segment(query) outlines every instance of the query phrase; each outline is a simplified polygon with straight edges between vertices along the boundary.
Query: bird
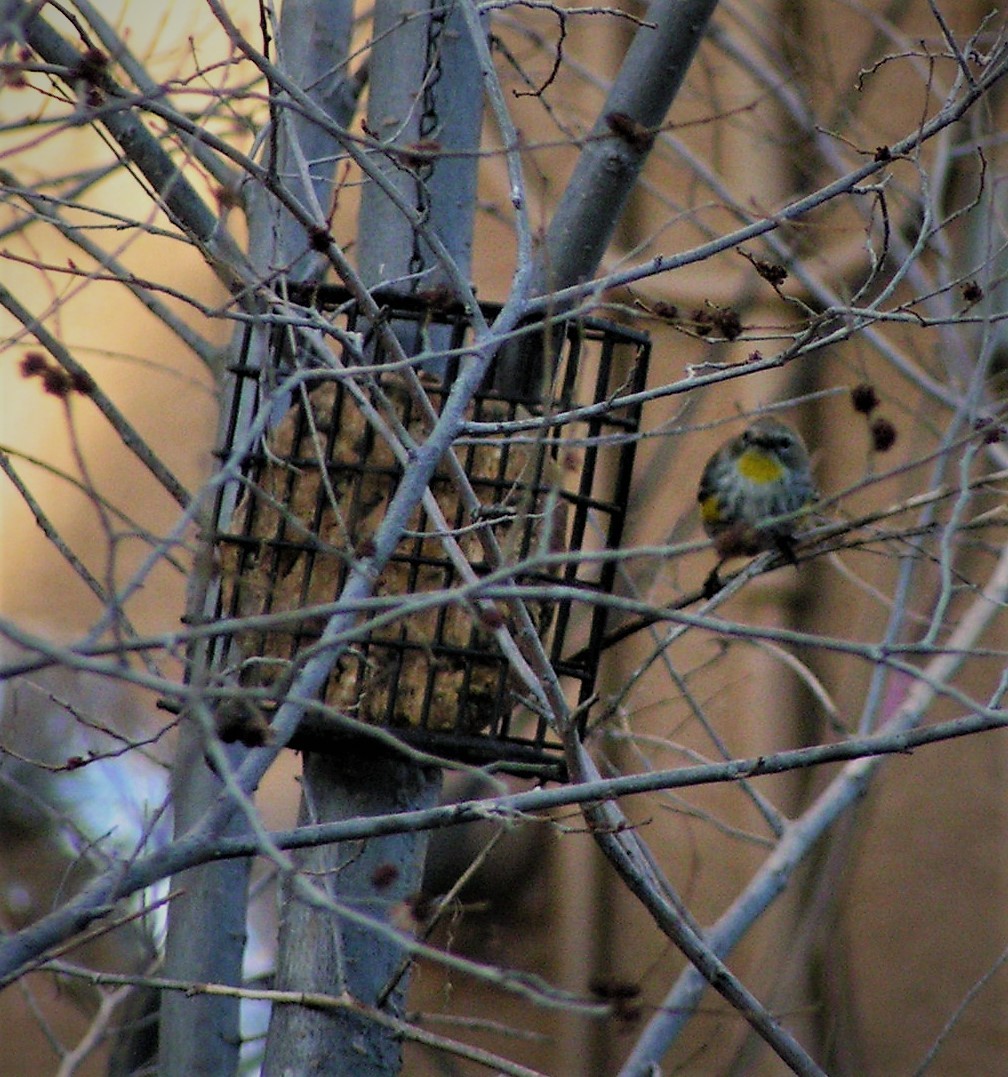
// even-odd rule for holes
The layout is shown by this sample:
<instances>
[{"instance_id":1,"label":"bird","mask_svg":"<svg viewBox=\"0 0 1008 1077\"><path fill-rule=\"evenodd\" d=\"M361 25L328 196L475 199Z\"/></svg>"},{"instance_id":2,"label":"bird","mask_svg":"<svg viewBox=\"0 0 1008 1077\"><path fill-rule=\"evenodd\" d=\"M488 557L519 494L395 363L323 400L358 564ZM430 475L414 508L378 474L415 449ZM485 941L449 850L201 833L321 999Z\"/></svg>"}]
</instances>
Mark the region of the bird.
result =
<instances>
[{"instance_id":1,"label":"bird","mask_svg":"<svg viewBox=\"0 0 1008 1077\"><path fill-rule=\"evenodd\" d=\"M755 554L767 550L775 550L794 563L794 538L801 525L801 515L819 498L807 449L800 435L790 426L773 418L763 417L754 421L740 434L728 440L713 453L702 471L697 494L703 528L712 540L720 559L704 584L704 595L709 597L722 587L718 571L728 558Z\"/></svg>"}]
</instances>

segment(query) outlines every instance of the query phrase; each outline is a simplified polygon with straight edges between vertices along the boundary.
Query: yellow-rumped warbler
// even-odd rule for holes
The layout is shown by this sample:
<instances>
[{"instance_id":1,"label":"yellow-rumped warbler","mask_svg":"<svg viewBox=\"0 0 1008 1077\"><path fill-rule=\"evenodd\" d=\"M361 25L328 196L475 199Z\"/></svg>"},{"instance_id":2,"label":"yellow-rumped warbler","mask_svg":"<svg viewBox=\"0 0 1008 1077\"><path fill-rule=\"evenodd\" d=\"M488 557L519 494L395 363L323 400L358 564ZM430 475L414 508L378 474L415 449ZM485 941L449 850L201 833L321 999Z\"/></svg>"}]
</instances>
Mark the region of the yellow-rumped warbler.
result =
<instances>
[{"instance_id":1,"label":"yellow-rumped warbler","mask_svg":"<svg viewBox=\"0 0 1008 1077\"><path fill-rule=\"evenodd\" d=\"M718 569L729 557L753 554L774 548L793 560L793 539L800 522L796 514L813 503L818 495L811 473L808 453L800 436L790 427L774 419L762 418L755 421L739 435L723 444L709 459L701 475L698 497L704 529L713 540L720 559L703 588L708 596L720 588Z\"/></svg>"}]
</instances>

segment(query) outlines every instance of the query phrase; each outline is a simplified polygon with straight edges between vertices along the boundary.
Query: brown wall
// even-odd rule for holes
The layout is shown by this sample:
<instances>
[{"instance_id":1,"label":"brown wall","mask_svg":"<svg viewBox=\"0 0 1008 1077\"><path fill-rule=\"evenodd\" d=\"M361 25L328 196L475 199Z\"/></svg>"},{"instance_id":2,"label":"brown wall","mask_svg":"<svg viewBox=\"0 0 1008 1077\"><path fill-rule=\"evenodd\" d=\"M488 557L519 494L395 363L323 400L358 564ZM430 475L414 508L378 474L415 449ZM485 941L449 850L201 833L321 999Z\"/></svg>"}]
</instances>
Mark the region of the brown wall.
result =
<instances>
[{"instance_id":1,"label":"brown wall","mask_svg":"<svg viewBox=\"0 0 1008 1077\"><path fill-rule=\"evenodd\" d=\"M733 955L730 966L825 1059L830 1073L880 1076L913 1071L965 994L992 968L1004 949L1004 735L988 734L921 750L885 764L855 814L827 837L784 895ZM731 5L718 14L720 31L746 43L754 69L707 42L670 119L677 123L725 116L670 132L708 164L723 190L711 191L670 143L660 143L608 261L684 249L737 225L741 215L775 210L832 175L829 156L804 139L772 90L782 80L838 138L832 148L847 165L913 129L925 104L926 62L892 59L858 91L853 86L872 49L897 56L924 37L936 54L942 47L926 3L848 5L819 0L808 4ZM930 400L886 358L883 344L962 396L976 349L964 324L937 329L902 323L877 328L878 341L857 336L784 368L649 403L644 428L664 432L639 447L628 542L646 544L698 538L694 486L706 455L755 407L795 399L785 416L801 427L816 458L817 477L825 493L851 488L833 513L854 516L930 488L929 465L868 485L869 474L918 462L939 445L953 411ZM682 966L682 961L604 864L573 813L557 829L531 825L498 859L489 902L441 929L439 941L472 956L532 972L564 988L587 994L592 981L625 982L640 990L630 1013L599 1023L518 1003L482 986L421 969L412 996L418 1009L445 1009L534 1030L542 1039L520 1044L491 1032L471 1037L556 1077L612 1074ZM773 651L736 640L723 653L714 634L694 629L637 683L615 728L592 744L603 761L630 771L718 757L698 710L734 757L756 755L837 738L807 689ZM194 485L209 472L216 417L213 382L198 363L109 285L95 284L59 313L58 329L183 480ZM937 593L933 540L911 545L895 538L755 581L720 613L745 625L784 626L854 640L881 639L902 557L925 550L908 602L916 614L929 616ZM730 906L767 853L770 832L744 789L718 786L630 800L623 805L701 924L710 924ZM737 308L748 331L735 343L709 343L656 319L637 320L654 334L653 385L683 378L688 364L741 362L755 350L771 356L802 321L802 310L781 300L737 253L729 252L698 266L653 279L611 297L628 306L664 301L687 313L707 303ZM63 567L19 500L3 489L2 614L27 628L66 640L94 617L94 602ZM855 199L780 231L808 273L846 299L865 274L865 226ZM737 1017L708 995L699 1016L666 1061L667 1070L692 1074L781 1074ZM59 404L16 376L20 341L0 365L4 442L72 468L67 420ZM92 416L86 401L75 401L73 423L92 467L150 529L169 528L176 510ZM931 1073L1000 1073L1005 1050L1006 977L996 972L970 1004ZM858 721L874 669L849 655L798 648L850 729ZM107 565L99 522L87 502L28 468L33 487L96 573ZM666 563L630 562L629 571L646 597L664 603L700 583L713 561L705 549ZM199 260L144 243L124 254L134 267L214 303L220 296ZM511 274L509 230L491 217L479 229L475 271L481 297L503 297ZM755 788L786 818L796 817L837 772L828 769L757 781ZM891 454L871 454L865 421L850 408L848 389L864 379L873 382L900 436ZM527 154L535 220L543 220L574 159L570 149L541 148ZM146 629L174 627L183 602L184 578L165 570L130 608ZM612 65L622 31L576 19L567 48L588 65ZM997 531L957 566L966 582L945 617L952 628L988 572L1001 538ZM599 92L567 74L553 97L566 129L593 116ZM893 165L889 197L894 229L913 223L919 173L909 161ZM606 660L599 690L616 694L650 650L643 635ZM945 229L921 265L938 279L954 278L953 257L967 240L965 223ZM956 686L981 700L994 688L1004 663L996 656L967 665ZM298 791L289 767L263 794L274 818L289 818ZM557 137L537 100L514 105L527 142ZM15 988L3 995L23 1043L34 1049L42 1037ZM968 34L986 9L963 2L944 6L954 33ZM448 1072L418 1048L410 1048L407 1073L478 1072L461 1064ZM897 9L899 34L878 44L871 19ZM500 170L489 165L482 193L491 203L507 201ZM51 1071L26 1055L0 1063L0 1074ZM125 544L113 562L122 579L144 552ZM14 283L45 303L46 287L19 269ZM941 142L923 153L930 177L947 164ZM187 312L201 331L224 341L229 327ZM354 196L346 191L336 228L352 232ZM760 33L781 65L770 72L755 51ZM784 291L820 306L795 272ZM938 59L935 86L955 77L951 64ZM963 707L946 703L927 720L957 716ZM554 33L555 21L540 12L528 19ZM984 642L1000 648L1003 620ZM145 698L147 723L164 721ZM65 259L68 249L56 243L46 256ZM911 621L901 639L913 639L921 621ZM887 689L896 703L905 687L897 681ZM67 1000L46 997L63 1015ZM896 532L913 517L883 525ZM962 184L976 180L964 163Z\"/></svg>"}]
</instances>

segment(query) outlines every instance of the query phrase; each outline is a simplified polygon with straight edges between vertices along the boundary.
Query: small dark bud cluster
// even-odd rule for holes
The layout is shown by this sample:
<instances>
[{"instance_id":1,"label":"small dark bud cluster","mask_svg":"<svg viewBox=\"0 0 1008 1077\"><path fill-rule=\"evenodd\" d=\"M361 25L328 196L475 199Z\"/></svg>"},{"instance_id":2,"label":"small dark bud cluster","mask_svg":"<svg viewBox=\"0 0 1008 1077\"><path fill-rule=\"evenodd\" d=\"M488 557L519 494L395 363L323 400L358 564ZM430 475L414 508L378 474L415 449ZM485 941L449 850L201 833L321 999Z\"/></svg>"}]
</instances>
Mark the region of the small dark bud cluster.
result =
<instances>
[{"instance_id":1,"label":"small dark bud cluster","mask_svg":"<svg viewBox=\"0 0 1008 1077\"><path fill-rule=\"evenodd\" d=\"M855 411L861 414L870 415L878 406L880 402L875 388L870 383L860 383L851 390L851 402Z\"/></svg>"},{"instance_id":2,"label":"small dark bud cluster","mask_svg":"<svg viewBox=\"0 0 1008 1077\"><path fill-rule=\"evenodd\" d=\"M716 332L729 341L736 340L743 330L743 325L740 317L735 309L710 306L695 309L691 315L691 322L696 333L701 336L708 336Z\"/></svg>"},{"instance_id":3,"label":"small dark bud cluster","mask_svg":"<svg viewBox=\"0 0 1008 1077\"><path fill-rule=\"evenodd\" d=\"M783 284L788 276L787 270L782 264L770 262L760 259L753 259L752 263L759 276L776 288Z\"/></svg>"},{"instance_id":4,"label":"small dark bud cluster","mask_svg":"<svg viewBox=\"0 0 1008 1077\"><path fill-rule=\"evenodd\" d=\"M892 448L898 438L898 432L895 426L889 419L878 415L873 416L880 404L879 396L873 385L864 381L853 388L850 395L851 405L856 412L865 416L869 420L868 427L873 449L882 454Z\"/></svg>"},{"instance_id":5,"label":"small dark bud cluster","mask_svg":"<svg viewBox=\"0 0 1008 1077\"><path fill-rule=\"evenodd\" d=\"M884 417L877 417L871 421L869 429L871 435L873 448L880 453L886 452L892 448L897 439L897 430L893 423Z\"/></svg>"},{"instance_id":6,"label":"small dark bud cluster","mask_svg":"<svg viewBox=\"0 0 1008 1077\"><path fill-rule=\"evenodd\" d=\"M991 416L977 417L973 425L975 430L980 434L984 444L995 444L1005 440L1008 433L1003 425Z\"/></svg>"},{"instance_id":7,"label":"small dark bud cluster","mask_svg":"<svg viewBox=\"0 0 1008 1077\"><path fill-rule=\"evenodd\" d=\"M617 111L606 113L605 120L607 125L611 131L634 149L640 152L647 152L653 144L656 136L655 130L641 123L626 113Z\"/></svg>"},{"instance_id":8,"label":"small dark bud cluster","mask_svg":"<svg viewBox=\"0 0 1008 1077\"><path fill-rule=\"evenodd\" d=\"M983 288L976 281L970 280L963 285L962 292L963 298L969 305L974 305L982 300L985 294Z\"/></svg>"},{"instance_id":9,"label":"small dark bud cluster","mask_svg":"<svg viewBox=\"0 0 1008 1077\"><path fill-rule=\"evenodd\" d=\"M46 393L64 399L73 394L90 395L96 388L95 382L86 371L78 370L69 372L50 362L42 352L30 351L23 356L20 365L21 376L27 379L35 377L39 378Z\"/></svg>"}]
</instances>

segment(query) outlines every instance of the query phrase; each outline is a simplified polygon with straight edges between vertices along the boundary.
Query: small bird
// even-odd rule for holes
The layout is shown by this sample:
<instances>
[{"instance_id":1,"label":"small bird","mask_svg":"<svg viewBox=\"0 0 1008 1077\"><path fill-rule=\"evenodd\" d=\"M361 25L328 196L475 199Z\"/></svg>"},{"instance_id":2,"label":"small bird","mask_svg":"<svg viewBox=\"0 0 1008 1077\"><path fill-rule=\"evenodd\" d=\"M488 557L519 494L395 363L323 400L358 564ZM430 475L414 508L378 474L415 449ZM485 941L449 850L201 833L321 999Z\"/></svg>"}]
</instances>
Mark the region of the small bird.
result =
<instances>
[{"instance_id":1,"label":"small bird","mask_svg":"<svg viewBox=\"0 0 1008 1077\"><path fill-rule=\"evenodd\" d=\"M702 523L706 532L713 540L719 559L704 585L704 595L709 597L722 587L718 569L730 557L754 554L766 550L776 550L794 562L793 540L799 525L798 515L816 501L818 494L811 472L808 452L800 436L791 427L772 418L762 418L755 421L739 435L726 442L711 456L702 473L698 493Z\"/></svg>"}]
</instances>

